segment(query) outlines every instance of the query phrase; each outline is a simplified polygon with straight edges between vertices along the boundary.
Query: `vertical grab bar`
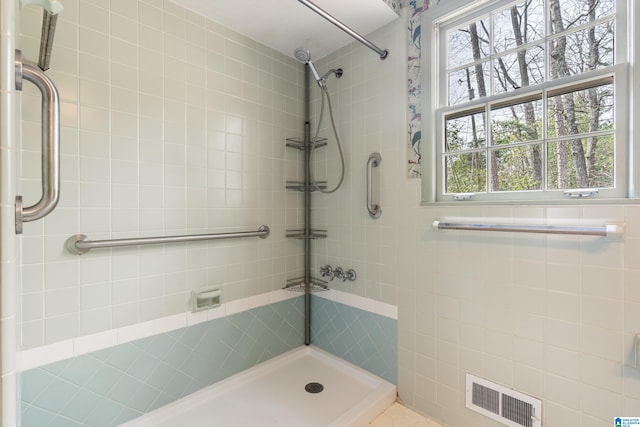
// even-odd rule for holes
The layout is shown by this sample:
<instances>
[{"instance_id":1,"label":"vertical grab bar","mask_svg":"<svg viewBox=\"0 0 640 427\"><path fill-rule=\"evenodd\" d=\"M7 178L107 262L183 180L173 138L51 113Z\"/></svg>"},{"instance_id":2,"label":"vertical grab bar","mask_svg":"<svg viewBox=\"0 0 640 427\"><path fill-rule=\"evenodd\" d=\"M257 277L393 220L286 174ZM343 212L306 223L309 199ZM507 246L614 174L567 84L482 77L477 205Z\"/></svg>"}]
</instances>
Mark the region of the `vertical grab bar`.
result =
<instances>
[{"instance_id":1,"label":"vertical grab bar","mask_svg":"<svg viewBox=\"0 0 640 427\"><path fill-rule=\"evenodd\" d=\"M371 218L378 219L381 215L381 205L372 203L373 193L373 189L371 172L373 167L379 166L381 162L381 155L376 152L370 155L367 164L367 175L366 182L367 190L366 188L367 196L367 209Z\"/></svg>"},{"instance_id":2,"label":"vertical grab bar","mask_svg":"<svg viewBox=\"0 0 640 427\"><path fill-rule=\"evenodd\" d=\"M22 90L23 79L31 82L38 88L42 95L41 110L42 121L41 126L42 150L41 157L42 195L39 201L32 206L24 207L22 203L22 196L16 196L15 212L16 234L21 234L23 230L23 223L41 219L50 213L56 206L59 200L60 179L59 168L60 159L59 150L59 131L60 115L59 96L56 88L52 81L38 68L27 64L23 64L21 51L16 50L15 66L16 70L16 90Z\"/></svg>"}]
</instances>

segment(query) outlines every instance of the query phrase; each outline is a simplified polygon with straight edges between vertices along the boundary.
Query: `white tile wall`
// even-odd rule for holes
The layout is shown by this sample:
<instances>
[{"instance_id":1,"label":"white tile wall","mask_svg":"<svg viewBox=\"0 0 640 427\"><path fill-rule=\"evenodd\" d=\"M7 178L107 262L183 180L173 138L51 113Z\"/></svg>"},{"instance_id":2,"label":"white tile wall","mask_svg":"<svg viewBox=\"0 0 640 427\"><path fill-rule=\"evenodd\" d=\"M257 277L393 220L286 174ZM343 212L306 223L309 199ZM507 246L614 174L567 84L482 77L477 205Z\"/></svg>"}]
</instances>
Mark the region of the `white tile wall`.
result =
<instances>
[{"instance_id":1,"label":"white tile wall","mask_svg":"<svg viewBox=\"0 0 640 427\"><path fill-rule=\"evenodd\" d=\"M490 421L464 408L464 373L470 372L543 399L543 425L608 426L614 416L637 416L640 412L640 370L629 367L635 354L634 335L640 331L640 210L636 204L551 206L419 206L419 182L405 178L405 98L398 99L397 93L406 93L403 65L392 61L403 46L394 45L401 22L369 35L374 40L384 40L392 54L382 63L364 47L354 44L315 64L321 69L345 67L344 78L328 81L338 114L338 128L345 142L348 165L344 188L334 195L318 198L314 212L314 222L329 229L329 240L315 244L315 265L357 266L358 280L354 283L331 282L331 287L399 305L399 392L401 401L447 426L488 425ZM626 222L627 232L624 240L611 241L600 238L432 231L432 220L443 217L509 223L599 225L605 222ZM373 151L382 152L382 219L375 221L369 219L364 206L366 157ZM319 155L317 170L324 176L335 176L336 153L329 148L327 156ZM320 104L316 93L315 108ZM331 137L328 127L323 133Z\"/></svg>"},{"instance_id":2,"label":"white tile wall","mask_svg":"<svg viewBox=\"0 0 640 427\"><path fill-rule=\"evenodd\" d=\"M173 4L161 1L112 1L68 0L58 22L50 75L57 83L62 101L62 200L57 211L42 222L26 224L21 243L21 348L27 349L175 315L185 315L190 289L209 284L220 285L226 302L278 290L299 271L302 260L297 246L284 243L284 229L293 228L300 217L286 212L283 165L298 162L297 154L285 150L284 138L301 136L303 68L296 61ZM267 240L228 241L95 251L80 257L66 253L62 246L69 235L83 232L93 239L199 233L254 229L267 223L273 232ZM23 145L18 185L28 203L35 201L39 190L39 99L34 88L24 85L22 121ZM37 58L41 24L39 8L24 8L19 17L21 34L18 44L27 59Z\"/></svg>"}]
</instances>

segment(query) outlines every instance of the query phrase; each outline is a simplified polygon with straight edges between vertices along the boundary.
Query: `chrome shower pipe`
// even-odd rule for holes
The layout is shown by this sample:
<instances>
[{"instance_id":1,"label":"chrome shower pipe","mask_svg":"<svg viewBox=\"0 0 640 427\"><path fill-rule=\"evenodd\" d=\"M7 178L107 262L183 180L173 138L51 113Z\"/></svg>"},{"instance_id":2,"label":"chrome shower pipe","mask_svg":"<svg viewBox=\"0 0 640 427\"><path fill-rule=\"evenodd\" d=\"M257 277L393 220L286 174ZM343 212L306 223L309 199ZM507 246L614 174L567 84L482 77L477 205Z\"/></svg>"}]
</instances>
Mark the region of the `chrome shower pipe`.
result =
<instances>
[{"instance_id":1,"label":"chrome shower pipe","mask_svg":"<svg viewBox=\"0 0 640 427\"><path fill-rule=\"evenodd\" d=\"M311 67L305 67L304 80L304 99L305 103L304 142L306 148L304 152L304 184L306 188L310 188L311 182L311 171L310 167L311 157L311 136L310 113L310 106L311 102L309 74L309 70L316 70ZM304 299L305 345L311 345L311 288L312 284L311 267L311 240L307 238L304 241ZM311 191L304 191L304 230L305 236L311 236Z\"/></svg>"},{"instance_id":2,"label":"chrome shower pipe","mask_svg":"<svg viewBox=\"0 0 640 427\"><path fill-rule=\"evenodd\" d=\"M332 16L327 12L309 0L297 0L301 3L324 18L361 43L377 53L383 61L389 54L388 49L382 49L377 46L354 31Z\"/></svg>"}]
</instances>

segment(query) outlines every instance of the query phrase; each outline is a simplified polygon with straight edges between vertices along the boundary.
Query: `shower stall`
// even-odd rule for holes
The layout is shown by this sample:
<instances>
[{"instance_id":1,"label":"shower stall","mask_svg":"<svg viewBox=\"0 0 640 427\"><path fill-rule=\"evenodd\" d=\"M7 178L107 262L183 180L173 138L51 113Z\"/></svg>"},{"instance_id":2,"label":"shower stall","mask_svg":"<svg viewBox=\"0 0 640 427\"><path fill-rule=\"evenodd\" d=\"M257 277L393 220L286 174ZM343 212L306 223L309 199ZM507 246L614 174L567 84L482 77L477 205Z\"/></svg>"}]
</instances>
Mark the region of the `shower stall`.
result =
<instances>
[{"instance_id":1,"label":"shower stall","mask_svg":"<svg viewBox=\"0 0 640 427\"><path fill-rule=\"evenodd\" d=\"M98 3L87 0L69 1L57 20L45 15L57 32L43 31L54 45L44 56L51 62L45 75L57 86L60 106L59 151L52 149L49 184L59 183L59 187L41 183L41 129L51 127L41 120L41 93L29 83L18 93L15 86L15 48L21 48L25 59L38 58L43 12L38 5L2 3L2 74L0 96L2 120L0 156L2 179L0 214L2 229L0 274L2 282L3 425L43 425L60 422L91 423L95 418L115 426L312 341L313 325L328 326L338 319L318 317L330 312L374 326L360 335L373 345L395 331L393 313L386 317L335 301L337 291L322 292L334 270L311 271L312 242L329 234L312 226L311 198L319 191L329 190L327 181L316 180L311 166L314 154L335 146L314 134L314 116L310 110L311 92L333 84L343 71L331 66L323 76L307 58L305 67L288 52L280 53L173 3L148 1ZM47 206L57 205L46 218L24 222L22 236L15 235L16 193L22 194L27 208L43 194ZM368 358L366 369L395 383L395 359L385 356L383 369ZM330 332L315 328L319 348L344 358L331 347ZM286 182L288 163L300 164L302 179ZM193 295L212 304L204 307L192 302ZM287 206L286 200L295 200L304 206Z\"/></svg>"}]
</instances>

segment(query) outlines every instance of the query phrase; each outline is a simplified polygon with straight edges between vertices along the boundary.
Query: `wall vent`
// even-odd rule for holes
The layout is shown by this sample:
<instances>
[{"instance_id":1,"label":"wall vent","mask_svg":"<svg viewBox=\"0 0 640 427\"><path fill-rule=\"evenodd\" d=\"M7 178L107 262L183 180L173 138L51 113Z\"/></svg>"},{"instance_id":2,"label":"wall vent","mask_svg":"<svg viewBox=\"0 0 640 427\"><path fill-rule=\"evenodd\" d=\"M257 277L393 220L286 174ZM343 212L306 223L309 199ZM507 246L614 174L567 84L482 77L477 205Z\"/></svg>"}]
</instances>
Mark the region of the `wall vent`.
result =
<instances>
[{"instance_id":1,"label":"wall vent","mask_svg":"<svg viewBox=\"0 0 640 427\"><path fill-rule=\"evenodd\" d=\"M477 377L467 373L466 378L466 407L510 427L541 427L541 418L542 404L541 400L532 397Z\"/></svg>"}]
</instances>

